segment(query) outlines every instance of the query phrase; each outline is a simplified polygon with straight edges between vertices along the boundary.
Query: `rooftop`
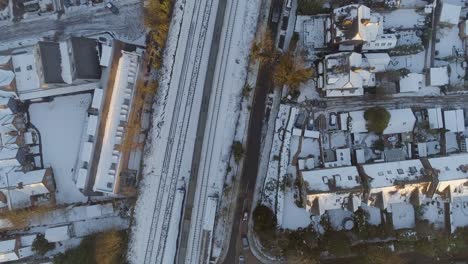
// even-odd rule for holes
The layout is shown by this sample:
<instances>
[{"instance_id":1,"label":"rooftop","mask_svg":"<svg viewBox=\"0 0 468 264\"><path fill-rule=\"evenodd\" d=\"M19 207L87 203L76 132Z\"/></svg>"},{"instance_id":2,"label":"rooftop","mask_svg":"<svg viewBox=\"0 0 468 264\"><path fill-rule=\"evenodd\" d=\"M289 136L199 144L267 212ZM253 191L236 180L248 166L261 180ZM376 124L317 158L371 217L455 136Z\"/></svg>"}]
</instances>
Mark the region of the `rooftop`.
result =
<instances>
[{"instance_id":1,"label":"rooftop","mask_svg":"<svg viewBox=\"0 0 468 264\"><path fill-rule=\"evenodd\" d=\"M444 111L445 128L449 131L452 132L461 132L465 131L465 127L464 114L463 109L458 109L456 110L452 110Z\"/></svg>"},{"instance_id":2,"label":"rooftop","mask_svg":"<svg viewBox=\"0 0 468 264\"><path fill-rule=\"evenodd\" d=\"M424 76L423 74L413 73L409 73L408 75L401 78L399 82L400 90L401 93L412 92L418 92L422 87Z\"/></svg>"},{"instance_id":3,"label":"rooftop","mask_svg":"<svg viewBox=\"0 0 468 264\"><path fill-rule=\"evenodd\" d=\"M374 41L378 35L383 33L383 18L377 14L372 14L369 7L362 5L354 4L337 8L333 10L335 29L335 42L339 43L342 41L351 40Z\"/></svg>"},{"instance_id":4,"label":"rooftop","mask_svg":"<svg viewBox=\"0 0 468 264\"><path fill-rule=\"evenodd\" d=\"M108 117L105 123L105 129L103 137L103 142L107 142L102 147L100 154L96 175L96 179L93 189L96 191L111 193L116 192L116 181L120 173L120 166L121 156L120 145L123 143L126 126L131 109L131 102L133 95L136 76L138 69L138 62L139 56L136 54L122 51L122 56L119 61L116 80L111 94L110 107Z\"/></svg>"},{"instance_id":5,"label":"rooftop","mask_svg":"<svg viewBox=\"0 0 468 264\"><path fill-rule=\"evenodd\" d=\"M383 132L383 134L393 134L409 132L413 131L414 126L416 119L411 109L407 108L405 109L394 109L388 110L391 116L387 128ZM368 132L367 126L367 122L364 117L364 111L354 111L349 113L350 118L351 116L351 121L348 125L348 129L353 133L361 133ZM344 119L345 114L339 117Z\"/></svg>"},{"instance_id":6,"label":"rooftop","mask_svg":"<svg viewBox=\"0 0 468 264\"><path fill-rule=\"evenodd\" d=\"M431 166L436 172L438 176L439 181L447 181L461 179L468 179L468 154L460 154L458 155L454 155L442 157L432 158L428 159Z\"/></svg>"},{"instance_id":7,"label":"rooftop","mask_svg":"<svg viewBox=\"0 0 468 264\"><path fill-rule=\"evenodd\" d=\"M458 24L461 11L462 7L461 6L446 2L443 2L441 11L440 16L440 22L447 23L454 25Z\"/></svg>"},{"instance_id":8,"label":"rooftop","mask_svg":"<svg viewBox=\"0 0 468 264\"><path fill-rule=\"evenodd\" d=\"M433 86L441 86L445 85L449 83L449 79L448 74L447 67L440 67L436 68L430 68L430 85Z\"/></svg>"},{"instance_id":9,"label":"rooftop","mask_svg":"<svg viewBox=\"0 0 468 264\"><path fill-rule=\"evenodd\" d=\"M425 180L424 172L424 168L420 160L416 159L417 160L409 160L393 162L380 163L361 165L364 172L370 179L369 184L370 188L377 188L386 187Z\"/></svg>"},{"instance_id":10,"label":"rooftop","mask_svg":"<svg viewBox=\"0 0 468 264\"><path fill-rule=\"evenodd\" d=\"M441 108L429 108L431 109L427 109L428 113L429 124L431 129L439 129L444 127Z\"/></svg>"},{"instance_id":11,"label":"rooftop","mask_svg":"<svg viewBox=\"0 0 468 264\"><path fill-rule=\"evenodd\" d=\"M308 193L315 193L326 192L350 189L355 189L361 187L361 180L356 167L354 166L349 166L347 167L342 167L323 169L320 170L304 171L301 172Z\"/></svg>"}]
</instances>

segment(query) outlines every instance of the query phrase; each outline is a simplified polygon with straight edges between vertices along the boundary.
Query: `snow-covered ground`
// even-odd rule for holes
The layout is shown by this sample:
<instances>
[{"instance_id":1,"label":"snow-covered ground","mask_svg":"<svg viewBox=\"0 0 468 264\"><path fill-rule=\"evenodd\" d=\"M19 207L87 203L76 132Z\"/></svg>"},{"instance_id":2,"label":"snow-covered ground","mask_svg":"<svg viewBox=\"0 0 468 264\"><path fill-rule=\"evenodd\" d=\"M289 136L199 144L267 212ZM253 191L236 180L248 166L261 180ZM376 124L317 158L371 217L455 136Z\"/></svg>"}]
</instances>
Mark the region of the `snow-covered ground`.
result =
<instances>
[{"instance_id":1,"label":"snow-covered ground","mask_svg":"<svg viewBox=\"0 0 468 264\"><path fill-rule=\"evenodd\" d=\"M445 58L451 56L455 56L457 51L459 52L459 56L463 56L463 43L459 35L459 27L456 25L450 26L452 27L446 26L443 27L439 26L436 33L436 41L435 46L437 53L436 58Z\"/></svg>"},{"instance_id":2,"label":"snow-covered ground","mask_svg":"<svg viewBox=\"0 0 468 264\"><path fill-rule=\"evenodd\" d=\"M29 107L30 121L39 130L41 137L42 151L44 162L44 166L51 166L53 170L57 189L56 193L57 204L66 203L84 202L88 199L77 189L73 180L74 169L79 152L81 135L85 124L88 109L92 98L91 94L81 94L54 98L52 102L38 103L34 103Z\"/></svg>"},{"instance_id":3,"label":"snow-covered ground","mask_svg":"<svg viewBox=\"0 0 468 264\"><path fill-rule=\"evenodd\" d=\"M386 13L380 13L384 18L384 29L407 29L424 26L424 15L419 13L414 9L399 9Z\"/></svg>"},{"instance_id":4,"label":"snow-covered ground","mask_svg":"<svg viewBox=\"0 0 468 264\"><path fill-rule=\"evenodd\" d=\"M402 56L392 56L389 64L388 67L390 70L396 70L400 69L405 68L409 70L413 73L422 73L424 68L425 56L425 51L418 52L420 53L410 55Z\"/></svg>"},{"instance_id":5,"label":"snow-covered ground","mask_svg":"<svg viewBox=\"0 0 468 264\"><path fill-rule=\"evenodd\" d=\"M285 191L284 200L284 208L282 212L282 216L281 227L286 229L290 229L294 230L298 228L304 228L311 224L311 214L303 208L299 208L295 203L294 195L294 191L289 188Z\"/></svg>"}]
</instances>

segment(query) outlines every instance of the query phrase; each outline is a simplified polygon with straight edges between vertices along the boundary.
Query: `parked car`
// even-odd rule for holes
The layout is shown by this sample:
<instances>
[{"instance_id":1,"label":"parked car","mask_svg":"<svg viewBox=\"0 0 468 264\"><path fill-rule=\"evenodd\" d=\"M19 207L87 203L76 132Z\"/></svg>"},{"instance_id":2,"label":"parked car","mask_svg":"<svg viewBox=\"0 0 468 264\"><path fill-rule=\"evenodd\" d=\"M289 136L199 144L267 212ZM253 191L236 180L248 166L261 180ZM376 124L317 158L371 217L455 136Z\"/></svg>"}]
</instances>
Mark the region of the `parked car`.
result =
<instances>
[{"instance_id":1,"label":"parked car","mask_svg":"<svg viewBox=\"0 0 468 264\"><path fill-rule=\"evenodd\" d=\"M242 239L241 237L243 249L245 250L249 249L249 242L246 235L242 235Z\"/></svg>"},{"instance_id":2,"label":"parked car","mask_svg":"<svg viewBox=\"0 0 468 264\"><path fill-rule=\"evenodd\" d=\"M113 3L109 2L107 2L106 7L108 9L113 13L117 15L118 13L119 15L119 10Z\"/></svg>"},{"instance_id":3,"label":"parked car","mask_svg":"<svg viewBox=\"0 0 468 264\"><path fill-rule=\"evenodd\" d=\"M244 211L243 218L243 220L244 222L248 220L248 211L246 211L248 210Z\"/></svg>"}]
</instances>

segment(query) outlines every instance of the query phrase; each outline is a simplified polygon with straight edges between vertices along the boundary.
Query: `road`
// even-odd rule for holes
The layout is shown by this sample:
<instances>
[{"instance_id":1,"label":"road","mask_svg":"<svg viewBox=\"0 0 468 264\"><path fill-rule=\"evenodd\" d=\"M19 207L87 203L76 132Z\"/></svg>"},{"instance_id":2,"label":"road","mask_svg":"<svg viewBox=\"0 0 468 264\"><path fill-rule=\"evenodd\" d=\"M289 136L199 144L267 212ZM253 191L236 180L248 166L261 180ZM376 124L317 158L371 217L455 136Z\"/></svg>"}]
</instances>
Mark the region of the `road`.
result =
<instances>
[{"instance_id":1,"label":"road","mask_svg":"<svg viewBox=\"0 0 468 264\"><path fill-rule=\"evenodd\" d=\"M253 198L260 160L260 150L262 139L262 130L265 120L266 98L269 90L273 88L271 65L267 64L261 64L258 75L253 100L248 130L248 134L243 169L240 178L239 187L231 234L228 251L226 255L224 263L228 264L233 263L237 263L240 255L244 255L248 264L258 262L251 252L242 250L241 237L247 234L247 222L242 221L244 211L251 211ZM273 1L269 12L266 16L269 22L268 25L270 31L278 26L274 23L270 23L271 10L279 7L282 1Z\"/></svg>"},{"instance_id":2,"label":"road","mask_svg":"<svg viewBox=\"0 0 468 264\"><path fill-rule=\"evenodd\" d=\"M460 107L466 107L466 102L468 102L468 94L448 94L450 95L423 97L415 96L375 98L369 96L359 97L353 97L344 99L342 98L323 98L322 100L326 102L327 106L326 110L331 112L334 111L344 111L359 110L377 105L389 108L414 108L419 107L423 108L432 107L451 107L455 108Z\"/></svg>"},{"instance_id":3,"label":"road","mask_svg":"<svg viewBox=\"0 0 468 264\"><path fill-rule=\"evenodd\" d=\"M249 123L246 147L243 169L240 176L237 198L233 221L231 227L231 233L228 251L224 260L225 264L238 263L239 256L244 256L247 264L260 263L249 250L243 250L241 239L242 236L247 235L248 229L246 221L242 221L245 210L251 213L253 204L252 203L254 194L260 159L263 125L266 121L266 100L268 92L273 88L271 65L262 62L259 69L256 86L254 90L254 93ZM271 22L271 17L273 10L280 10L282 1L278 0L264 0L268 7L269 6L268 10L264 10L263 17L266 28L276 35L276 29L279 24ZM275 40L275 35L271 37Z\"/></svg>"},{"instance_id":4,"label":"road","mask_svg":"<svg viewBox=\"0 0 468 264\"><path fill-rule=\"evenodd\" d=\"M26 39L55 36L59 38L65 38L71 35L77 36L95 34L106 31L114 33L118 39L126 41L133 41L145 36L145 28L143 22L143 10L142 1L135 1L127 0L117 2L116 4L120 12L117 16L103 6L93 7L84 7L83 9L67 12L58 19L50 18L46 17L40 20L34 21L21 21L13 24L0 27L0 42L20 41Z\"/></svg>"}]
</instances>

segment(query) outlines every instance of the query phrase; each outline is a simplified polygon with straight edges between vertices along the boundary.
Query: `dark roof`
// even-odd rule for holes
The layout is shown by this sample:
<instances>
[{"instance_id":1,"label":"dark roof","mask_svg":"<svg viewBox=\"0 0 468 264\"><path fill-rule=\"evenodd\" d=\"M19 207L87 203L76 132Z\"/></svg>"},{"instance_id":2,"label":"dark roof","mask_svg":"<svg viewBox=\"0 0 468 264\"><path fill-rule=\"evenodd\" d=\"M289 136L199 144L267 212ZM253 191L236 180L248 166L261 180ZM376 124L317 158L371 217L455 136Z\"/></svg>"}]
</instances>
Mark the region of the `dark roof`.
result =
<instances>
[{"instance_id":1,"label":"dark roof","mask_svg":"<svg viewBox=\"0 0 468 264\"><path fill-rule=\"evenodd\" d=\"M46 83L65 83L61 76L61 57L60 52L59 43L53 42L39 42L39 48L41 56L41 60L43 69L44 81Z\"/></svg>"},{"instance_id":2,"label":"dark roof","mask_svg":"<svg viewBox=\"0 0 468 264\"><path fill-rule=\"evenodd\" d=\"M71 40L76 71L76 78L81 79L100 79L101 75L101 68L99 62L98 51L97 46L98 44L96 40L82 37L72 37Z\"/></svg>"}]
</instances>

